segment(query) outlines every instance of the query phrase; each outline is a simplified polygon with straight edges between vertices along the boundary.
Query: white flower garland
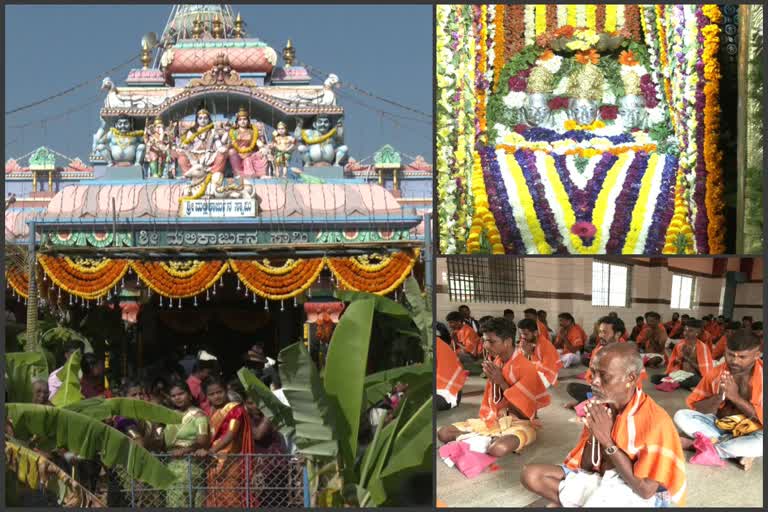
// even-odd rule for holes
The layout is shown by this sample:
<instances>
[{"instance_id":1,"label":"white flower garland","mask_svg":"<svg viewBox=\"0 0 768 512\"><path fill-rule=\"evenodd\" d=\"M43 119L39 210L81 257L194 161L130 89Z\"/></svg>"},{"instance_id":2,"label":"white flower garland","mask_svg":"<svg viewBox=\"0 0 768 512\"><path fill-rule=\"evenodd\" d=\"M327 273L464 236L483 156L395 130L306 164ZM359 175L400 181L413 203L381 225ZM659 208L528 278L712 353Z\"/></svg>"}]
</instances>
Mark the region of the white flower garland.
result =
<instances>
[{"instance_id":1,"label":"white flower garland","mask_svg":"<svg viewBox=\"0 0 768 512\"><path fill-rule=\"evenodd\" d=\"M524 7L524 27L525 45L532 45L535 41L535 4L526 4Z\"/></svg>"},{"instance_id":2,"label":"white flower garland","mask_svg":"<svg viewBox=\"0 0 768 512\"><path fill-rule=\"evenodd\" d=\"M503 184L506 189L510 204L512 208L513 215L524 246L526 254L538 254L538 250L528 226L523 206L520 200L520 194L512 177L511 172L507 163L507 153L502 149L496 150L496 156L502 178Z\"/></svg>"},{"instance_id":3,"label":"white flower garland","mask_svg":"<svg viewBox=\"0 0 768 512\"><path fill-rule=\"evenodd\" d=\"M561 26L567 25L567 13L568 5L562 4L557 4L557 21L558 27L563 27Z\"/></svg>"},{"instance_id":4,"label":"white flower garland","mask_svg":"<svg viewBox=\"0 0 768 512\"><path fill-rule=\"evenodd\" d=\"M527 94L521 91L511 91L503 98L503 102L508 108L515 109L523 107Z\"/></svg>"},{"instance_id":5,"label":"white flower garland","mask_svg":"<svg viewBox=\"0 0 768 512\"><path fill-rule=\"evenodd\" d=\"M641 229L634 247L628 247L627 254L643 254L649 230L652 222L652 218L661 190L661 183L667 156L659 153L656 167L653 169L647 169L645 173L652 172L653 174L651 185L645 208L645 218L641 225ZM632 220L630 219L630 227Z\"/></svg>"},{"instance_id":6,"label":"white flower garland","mask_svg":"<svg viewBox=\"0 0 768 512\"><path fill-rule=\"evenodd\" d=\"M616 29L618 30L625 27L625 5L621 4L616 5L617 11L616 9L617 16Z\"/></svg>"},{"instance_id":7,"label":"white flower garland","mask_svg":"<svg viewBox=\"0 0 768 512\"><path fill-rule=\"evenodd\" d=\"M580 4L575 6L576 12L576 21L578 27L586 27L586 5Z\"/></svg>"},{"instance_id":8,"label":"white flower garland","mask_svg":"<svg viewBox=\"0 0 768 512\"><path fill-rule=\"evenodd\" d=\"M559 202L555 193L553 184L549 178L549 174L547 170L547 158L553 158L540 151L534 152L536 164L544 191L546 199L555 218L558 231L569 254L578 254L572 243L570 233L570 226L566 225L563 207ZM569 175L578 174L577 172L571 173L569 168Z\"/></svg>"}]
</instances>

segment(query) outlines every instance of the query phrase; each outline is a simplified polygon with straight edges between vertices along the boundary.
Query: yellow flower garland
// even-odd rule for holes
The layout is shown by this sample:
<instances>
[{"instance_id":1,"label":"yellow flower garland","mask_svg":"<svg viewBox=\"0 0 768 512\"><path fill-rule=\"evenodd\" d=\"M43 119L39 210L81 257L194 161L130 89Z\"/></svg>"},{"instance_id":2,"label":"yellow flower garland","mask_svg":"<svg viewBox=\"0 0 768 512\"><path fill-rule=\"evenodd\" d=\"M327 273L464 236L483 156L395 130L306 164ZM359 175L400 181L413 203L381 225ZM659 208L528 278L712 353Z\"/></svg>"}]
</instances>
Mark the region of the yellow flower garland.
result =
<instances>
[{"instance_id":1,"label":"yellow flower garland","mask_svg":"<svg viewBox=\"0 0 768 512\"><path fill-rule=\"evenodd\" d=\"M484 229L487 233L488 239L491 244L492 254L504 254L505 250L501 240L501 236L490 208L486 189L484 179L481 159L478 153L474 151L474 159L472 175L472 188L475 204L475 208L467 244L468 253L480 252L480 244L479 239Z\"/></svg>"},{"instance_id":2,"label":"yellow flower garland","mask_svg":"<svg viewBox=\"0 0 768 512\"><path fill-rule=\"evenodd\" d=\"M679 168L676 179L674 212L665 236L665 243L662 254L679 254L676 243L680 235L685 236L685 247L684 254L693 254L693 231L688 220L688 206L684 198L684 172L682 168Z\"/></svg>"},{"instance_id":3,"label":"yellow flower garland","mask_svg":"<svg viewBox=\"0 0 768 512\"><path fill-rule=\"evenodd\" d=\"M337 131L337 127L335 127L324 135L318 137L314 139L307 139L306 132L305 130L302 130L301 135L303 143L310 145L323 143L335 135Z\"/></svg>"},{"instance_id":4,"label":"yellow flower garland","mask_svg":"<svg viewBox=\"0 0 768 512\"><path fill-rule=\"evenodd\" d=\"M605 9L605 15L604 32L612 32L617 30L617 5L613 4L606 4Z\"/></svg>"},{"instance_id":5,"label":"yellow flower garland","mask_svg":"<svg viewBox=\"0 0 768 512\"><path fill-rule=\"evenodd\" d=\"M586 27L593 30L596 30L596 4L586 4Z\"/></svg>"},{"instance_id":6,"label":"yellow flower garland","mask_svg":"<svg viewBox=\"0 0 768 512\"><path fill-rule=\"evenodd\" d=\"M286 260L282 266L275 266L270 263L268 259L265 259L260 262L256 260L251 261L252 264L262 271L267 274L276 276L280 275L284 275L292 271L300 264L302 260L290 259Z\"/></svg>"},{"instance_id":7,"label":"yellow flower garland","mask_svg":"<svg viewBox=\"0 0 768 512\"><path fill-rule=\"evenodd\" d=\"M230 260L229 262L239 279L247 289L263 298L270 300L283 300L295 297L305 292L318 278L323 269L326 265L326 257L321 260L311 260L310 263L315 265L313 272L299 287L283 294L278 294L268 293L254 284L247 278L245 278L243 272L239 266L237 260ZM265 266L256 261L247 262L257 267L261 271L265 271L265 268L275 269L278 267ZM299 260L292 265L291 271L300 264L308 262L306 260Z\"/></svg>"},{"instance_id":8,"label":"yellow flower garland","mask_svg":"<svg viewBox=\"0 0 768 512\"><path fill-rule=\"evenodd\" d=\"M124 134L115 128L113 126L110 130L113 135L119 138L127 138L142 137L144 134L144 130L138 130L127 132Z\"/></svg>"},{"instance_id":9,"label":"yellow flower garland","mask_svg":"<svg viewBox=\"0 0 768 512\"><path fill-rule=\"evenodd\" d=\"M357 257L351 257L350 260L353 266L358 269L367 272L376 272L381 270L385 268L390 264L392 260L392 256L382 256L380 262L376 264L366 263L362 261Z\"/></svg>"},{"instance_id":10,"label":"yellow flower garland","mask_svg":"<svg viewBox=\"0 0 768 512\"><path fill-rule=\"evenodd\" d=\"M111 264L111 260L107 258L102 259L94 266L89 266L81 264L69 257L64 257L64 259L67 263L69 265L77 270L77 271L88 274L98 273L101 272ZM96 261L95 259L85 258L78 258L78 260L83 261Z\"/></svg>"},{"instance_id":11,"label":"yellow flower garland","mask_svg":"<svg viewBox=\"0 0 768 512\"><path fill-rule=\"evenodd\" d=\"M592 123L588 125L580 125L576 120L569 119L564 122L564 128L569 131L573 130L577 130L592 131L596 129L603 128L606 126L604 122L600 120L596 120Z\"/></svg>"},{"instance_id":12,"label":"yellow flower garland","mask_svg":"<svg viewBox=\"0 0 768 512\"><path fill-rule=\"evenodd\" d=\"M229 268L229 264L225 261L221 263L220 269L205 282L194 288L180 293L171 293L166 289L162 289L156 281L156 277L150 273L152 269L151 262L146 265L141 261L130 261L130 266L140 279L152 290L159 295L170 298L180 299L185 298L190 298L203 293L215 284ZM161 263L160 268L169 275L180 279L191 280L199 272L210 264L215 262L198 262L195 273L187 275L183 277L175 276L170 272L168 267Z\"/></svg>"},{"instance_id":13,"label":"yellow flower garland","mask_svg":"<svg viewBox=\"0 0 768 512\"><path fill-rule=\"evenodd\" d=\"M535 32L536 36L537 36L546 32L546 5L542 4L535 4Z\"/></svg>"},{"instance_id":14,"label":"yellow flower garland","mask_svg":"<svg viewBox=\"0 0 768 512\"><path fill-rule=\"evenodd\" d=\"M639 194L632 213L629 232L626 237L625 243L622 252L624 254L641 254L644 248L642 247L636 247L640 233L644 225L648 223L646 216L646 207L650 193L654 172L646 172L642 179ZM647 164L647 169L651 169L655 170L658 164L659 157L658 153L652 153Z\"/></svg>"},{"instance_id":15,"label":"yellow flower garland","mask_svg":"<svg viewBox=\"0 0 768 512\"><path fill-rule=\"evenodd\" d=\"M213 122L209 124L190 135L188 135L182 139L182 144L187 145L191 144L195 139L214 128Z\"/></svg>"},{"instance_id":16,"label":"yellow flower garland","mask_svg":"<svg viewBox=\"0 0 768 512\"><path fill-rule=\"evenodd\" d=\"M576 27L577 23L576 5L569 4L567 8L567 25L571 26Z\"/></svg>"},{"instance_id":17,"label":"yellow flower garland","mask_svg":"<svg viewBox=\"0 0 768 512\"><path fill-rule=\"evenodd\" d=\"M252 138L251 142L248 146L244 148L239 146L237 141L236 132L234 128L230 129L229 134L230 139L233 147L239 154L247 154L253 152L257 144L258 140L259 133L257 128L252 127Z\"/></svg>"},{"instance_id":18,"label":"yellow flower garland","mask_svg":"<svg viewBox=\"0 0 768 512\"><path fill-rule=\"evenodd\" d=\"M390 286L382 290L366 290L377 295L386 295L398 289L410 274L418 258L420 251L419 249L414 249L413 256L408 257L408 264L404 267L402 272ZM325 263L342 286L347 289L352 290L358 289L348 281L340 270L336 268L332 258L325 258Z\"/></svg>"},{"instance_id":19,"label":"yellow flower garland","mask_svg":"<svg viewBox=\"0 0 768 512\"><path fill-rule=\"evenodd\" d=\"M521 169L514 155L507 155L506 157L511 176L516 185L524 216L538 253L547 255L552 254L552 249L546 241L544 232L538 219L531 195Z\"/></svg>"},{"instance_id":20,"label":"yellow flower garland","mask_svg":"<svg viewBox=\"0 0 768 512\"><path fill-rule=\"evenodd\" d=\"M197 260L190 261L186 261L180 262L176 261L160 262L160 266L171 276L179 278L186 278L195 275L207 263Z\"/></svg>"}]
</instances>

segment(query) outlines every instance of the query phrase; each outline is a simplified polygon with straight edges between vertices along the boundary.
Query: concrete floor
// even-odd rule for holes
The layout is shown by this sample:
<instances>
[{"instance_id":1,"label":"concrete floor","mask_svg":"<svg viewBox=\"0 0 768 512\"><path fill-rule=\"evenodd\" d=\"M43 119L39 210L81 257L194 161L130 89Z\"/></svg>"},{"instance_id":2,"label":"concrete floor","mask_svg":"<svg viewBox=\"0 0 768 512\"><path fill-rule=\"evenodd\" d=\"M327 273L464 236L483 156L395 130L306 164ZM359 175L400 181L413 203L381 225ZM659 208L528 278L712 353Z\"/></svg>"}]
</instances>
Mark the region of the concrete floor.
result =
<instances>
[{"instance_id":1,"label":"concrete floor","mask_svg":"<svg viewBox=\"0 0 768 512\"><path fill-rule=\"evenodd\" d=\"M436 460L437 498L452 507L541 507L546 505L546 501L526 490L520 482L521 467L528 462L560 464L575 444L580 433L581 426L567 421L574 413L562 406L571 399L564 390L568 382L584 382L574 377L587 369L580 366L561 370L558 385L552 390L552 403L538 413L544 425L538 432L537 441L522 452L497 460L498 471L487 471L472 479L467 479L459 471L444 464L438 455ZM722 468L716 468L687 464L688 488L687 507L763 507L763 463L761 458L756 460L750 472L746 473L736 464L730 463ZM486 380L473 376L467 382L464 388L462 403L455 409L437 413L437 427L477 416ZM657 391L646 379L644 389L672 415L677 410L684 407L688 392L680 389L670 393ZM685 452L688 459L694 452ZM660 370L651 370L652 375Z\"/></svg>"}]
</instances>

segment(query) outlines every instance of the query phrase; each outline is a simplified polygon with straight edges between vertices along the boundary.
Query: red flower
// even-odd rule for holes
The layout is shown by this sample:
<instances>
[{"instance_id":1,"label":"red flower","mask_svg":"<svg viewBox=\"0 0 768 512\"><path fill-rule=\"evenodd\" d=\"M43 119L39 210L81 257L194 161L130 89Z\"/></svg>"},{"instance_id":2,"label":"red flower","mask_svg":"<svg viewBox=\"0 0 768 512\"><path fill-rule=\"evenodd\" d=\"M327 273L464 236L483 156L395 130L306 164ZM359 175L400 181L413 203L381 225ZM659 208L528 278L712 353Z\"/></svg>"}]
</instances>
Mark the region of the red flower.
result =
<instances>
[{"instance_id":1,"label":"red flower","mask_svg":"<svg viewBox=\"0 0 768 512\"><path fill-rule=\"evenodd\" d=\"M528 125L522 124L517 124L514 128L515 132L522 134L528 129Z\"/></svg>"},{"instance_id":2,"label":"red flower","mask_svg":"<svg viewBox=\"0 0 768 512\"><path fill-rule=\"evenodd\" d=\"M590 222L584 221L580 221L575 223L571 228L571 232L576 235L583 239L591 239L595 236L596 232L596 227Z\"/></svg>"},{"instance_id":3,"label":"red flower","mask_svg":"<svg viewBox=\"0 0 768 512\"><path fill-rule=\"evenodd\" d=\"M618 112L618 107L614 105L602 105L599 110L601 118L605 120L615 120L617 116Z\"/></svg>"},{"instance_id":4,"label":"red flower","mask_svg":"<svg viewBox=\"0 0 768 512\"><path fill-rule=\"evenodd\" d=\"M560 97L555 97L549 100L548 105L551 110L556 110L568 108L569 100L567 97L558 96Z\"/></svg>"},{"instance_id":5,"label":"red flower","mask_svg":"<svg viewBox=\"0 0 768 512\"><path fill-rule=\"evenodd\" d=\"M526 80L518 76L514 76L509 79L509 90L517 92L522 92L526 90L527 84Z\"/></svg>"}]
</instances>

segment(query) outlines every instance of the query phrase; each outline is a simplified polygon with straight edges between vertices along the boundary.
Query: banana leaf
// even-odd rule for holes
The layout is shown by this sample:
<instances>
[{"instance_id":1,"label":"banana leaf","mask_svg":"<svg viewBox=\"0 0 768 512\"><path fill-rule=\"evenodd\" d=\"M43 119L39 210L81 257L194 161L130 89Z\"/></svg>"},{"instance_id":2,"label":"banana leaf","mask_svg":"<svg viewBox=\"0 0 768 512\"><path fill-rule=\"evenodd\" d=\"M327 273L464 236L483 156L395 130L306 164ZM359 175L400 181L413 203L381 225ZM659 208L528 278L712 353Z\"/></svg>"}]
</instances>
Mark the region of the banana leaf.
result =
<instances>
[{"instance_id":1,"label":"banana leaf","mask_svg":"<svg viewBox=\"0 0 768 512\"><path fill-rule=\"evenodd\" d=\"M126 435L89 416L65 409L34 404L24 404L8 403L6 407L6 417L11 420L15 436L20 440L29 439L36 435L38 445L42 450L49 451L59 448L64 448L86 459L95 459L98 454L102 464L108 467L122 466L128 475L158 489L164 489L174 483L176 476L164 465L145 449L133 442Z\"/></svg>"},{"instance_id":2,"label":"banana leaf","mask_svg":"<svg viewBox=\"0 0 768 512\"><path fill-rule=\"evenodd\" d=\"M364 399L364 407L368 408L380 400L391 391L395 384L399 382L413 386L426 379L432 382L433 370L432 365L423 363L414 365L400 367L382 371L369 375L365 378Z\"/></svg>"},{"instance_id":3,"label":"banana leaf","mask_svg":"<svg viewBox=\"0 0 768 512\"><path fill-rule=\"evenodd\" d=\"M84 487L63 470L55 463L42 454L32 450L14 439L5 438L5 451L6 471L17 475L17 481L34 490L38 490L42 486L57 494L59 503L66 507L88 508L95 507L106 507L105 503L97 496Z\"/></svg>"},{"instance_id":4,"label":"banana leaf","mask_svg":"<svg viewBox=\"0 0 768 512\"><path fill-rule=\"evenodd\" d=\"M42 346L47 349L55 352L57 348L67 341L73 340L82 342L84 347L83 353L92 353L93 351L92 345L88 339L80 333L70 328L58 325L50 329L43 331L40 340Z\"/></svg>"},{"instance_id":5,"label":"banana leaf","mask_svg":"<svg viewBox=\"0 0 768 512\"><path fill-rule=\"evenodd\" d=\"M406 308L400 304L386 297L381 296L365 292L361 292L341 290L338 290L333 293L340 301L353 303L360 300L371 299L375 301L375 311L394 316L407 317L411 317L411 312Z\"/></svg>"},{"instance_id":6,"label":"banana leaf","mask_svg":"<svg viewBox=\"0 0 768 512\"><path fill-rule=\"evenodd\" d=\"M338 454L338 443L334 428L337 423L337 413L329 401L313 361L303 343L297 343L287 347L280 352L281 365L279 369L285 395L291 405L296 431L295 442L301 454L334 457Z\"/></svg>"},{"instance_id":7,"label":"banana leaf","mask_svg":"<svg viewBox=\"0 0 768 512\"><path fill-rule=\"evenodd\" d=\"M165 424L178 424L182 422L183 414L163 406L141 400L125 398L115 398L107 399L99 397L83 400L64 406L64 408L90 417L97 420L103 420L115 416L119 416L140 421L147 421Z\"/></svg>"},{"instance_id":8,"label":"banana leaf","mask_svg":"<svg viewBox=\"0 0 768 512\"><path fill-rule=\"evenodd\" d=\"M79 376L81 356L79 349L71 355L62 369L56 375L62 384L50 399L51 403L58 407L63 407L83 399L84 397L81 392L80 387L80 380Z\"/></svg>"},{"instance_id":9,"label":"banana leaf","mask_svg":"<svg viewBox=\"0 0 768 512\"><path fill-rule=\"evenodd\" d=\"M246 391L248 395L259 407L272 424L274 428L291 438L295 432L295 424L291 408L284 405L265 384L246 368L242 368L236 373L239 379Z\"/></svg>"},{"instance_id":10,"label":"banana leaf","mask_svg":"<svg viewBox=\"0 0 768 512\"><path fill-rule=\"evenodd\" d=\"M335 328L330 344L326 362L324 384L329 399L341 413L335 426L340 449L344 462L343 467L347 469L353 468L357 456L358 440L363 393L375 304L370 296L351 303Z\"/></svg>"},{"instance_id":11,"label":"banana leaf","mask_svg":"<svg viewBox=\"0 0 768 512\"><path fill-rule=\"evenodd\" d=\"M40 352L18 352L16 353L6 353L6 370L7 378L6 383L9 399L15 402L31 403L33 398L32 391L32 380L36 377L40 377L47 378L48 372L48 366L44 354Z\"/></svg>"},{"instance_id":12,"label":"banana leaf","mask_svg":"<svg viewBox=\"0 0 768 512\"><path fill-rule=\"evenodd\" d=\"M403 415L405 422L398 431L393 441L391 452L386 465L380 475L383 478L397 474L409 469L420 469L432 463L433 430L432 425L432 398L424 400L413 415L406 416L404 410Z\"/></svg>"},{"instance_id":13,"label":"banana leaf","mask_svg":"<svg viewBox=\"0 0 768 512\"><path fill-rule=\"evenodd\" d=\"M417 281L412 277L408 277L405 282L405 295L407 300L411 307L412 313L412 319L418 328L421 335L421 345L427 361L431 361L433 352L431 342L433 334L432 329L433 320L431 309L427 301L424 297Z\"/></svg>"},{"instance_id":14,"label":"banana leaf","mask_svg":"<svg viewBox=\"0 0 768 512\"><path fill-rule=\"evenodd\" d=\"M378 426L382 433L379 437L378 429L373 441L366 451L371 450L371 459L367 461L364 459L361 469L361 474L366 473L366 481L360 483L369 491L371 501L377 506L384 503L387 499L387 492L382 481L379 477L388 459L393 440L395 437L402 419L401 408L392 421L385 426ZM410 400L407 396L402 404L405 405Z\"/></svg>"}]
</instances>

